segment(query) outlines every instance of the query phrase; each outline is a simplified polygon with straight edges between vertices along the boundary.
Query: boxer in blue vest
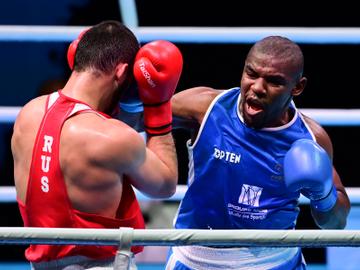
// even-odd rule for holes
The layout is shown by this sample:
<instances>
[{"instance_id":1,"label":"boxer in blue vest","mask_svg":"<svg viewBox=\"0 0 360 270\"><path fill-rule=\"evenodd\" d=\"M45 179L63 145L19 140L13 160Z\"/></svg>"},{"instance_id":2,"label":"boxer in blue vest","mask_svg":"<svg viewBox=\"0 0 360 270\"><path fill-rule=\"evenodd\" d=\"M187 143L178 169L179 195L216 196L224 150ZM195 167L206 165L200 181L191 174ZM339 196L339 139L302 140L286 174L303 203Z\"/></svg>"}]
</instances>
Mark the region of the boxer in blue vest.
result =
<instances>
[{"instance_id":1,"label":"boxer in blue vest","mask_svg":"<svg viewBox=\"0 0 360 270\"><path fill-rule=\"evenodd\" d=\"M316 224L323 229L341 229L345 227L350 205L345 189L337 172L332 163L333 153L332 143L327 133L318 123L302 113L296 108L293 98L300 95L306 86L307 79L303 76L304 58L299 46L287 38L278 36L270 36L259 41L250 49L245 62L240 86L226 90L218 90L207 87L197 87L182 91L173 96L172 101L173 114L179 122L186 127L192 127L193 133L192 139L188 141L189 161L188 189L180 205L175 221L175 229L294 229L299 212L298 200L301 194L310 199L311 212ZM196 246L172 247L167 264L166 269L269 269L274 270L307 269L300 248L235 247L227 248Z\"/></svg>"}]
</instances>

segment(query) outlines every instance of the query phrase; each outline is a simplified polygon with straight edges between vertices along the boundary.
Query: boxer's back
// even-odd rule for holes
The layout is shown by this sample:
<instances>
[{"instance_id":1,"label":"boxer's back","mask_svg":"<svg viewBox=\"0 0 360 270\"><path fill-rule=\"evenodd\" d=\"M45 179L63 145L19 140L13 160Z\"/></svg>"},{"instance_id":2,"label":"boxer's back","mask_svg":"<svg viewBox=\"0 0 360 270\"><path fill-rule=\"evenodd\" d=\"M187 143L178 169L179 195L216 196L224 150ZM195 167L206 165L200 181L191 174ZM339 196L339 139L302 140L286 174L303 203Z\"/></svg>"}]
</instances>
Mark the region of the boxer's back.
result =
<instances>
[{"instance_id":1,"label":"boxer's back","mask_svg":"<svg viewBox=\"0 0 360 270\"><path fill-rule=\"evenodd\" d=\"M13 133L11 143L12 152L14 160L14 169L15 183L18 199L24 202L26 197L27 182L30 168L34 143L36 139L37 131L39 127L45 111L46 96L41 96L31 101L25 105L19 113L14 125Z\"/></svg>"},{"instance_id":2,"label":"boxer's back","mask_svg":"<svg viewBox=\"0 0 360 270\"><path fill-rule=\"evenodd\" d=\"M128 127L120 122L103 118L94 111L89 113L83 113L75 115L66 120L61 130L59 149L59 160L68 195L74 209L84 212L99 214L109 217L115 217L121 198L122 188L122 175L120 171L114 173L113 168L100 165L105 158L107 139L99 138L100 130L102 131L101 137L104 137L104 130L108 130L111 134L111 128L128 130ZM12 148L14 159L15 184L18 198L21 202L25 203L29 174L32 161L34 146L41 122L45 112L46 102L46 96L42 96L31 101L22 109L15 123L12 141ZM119 137L126 132L124 131Z\"/></svg>"}]
</instances>

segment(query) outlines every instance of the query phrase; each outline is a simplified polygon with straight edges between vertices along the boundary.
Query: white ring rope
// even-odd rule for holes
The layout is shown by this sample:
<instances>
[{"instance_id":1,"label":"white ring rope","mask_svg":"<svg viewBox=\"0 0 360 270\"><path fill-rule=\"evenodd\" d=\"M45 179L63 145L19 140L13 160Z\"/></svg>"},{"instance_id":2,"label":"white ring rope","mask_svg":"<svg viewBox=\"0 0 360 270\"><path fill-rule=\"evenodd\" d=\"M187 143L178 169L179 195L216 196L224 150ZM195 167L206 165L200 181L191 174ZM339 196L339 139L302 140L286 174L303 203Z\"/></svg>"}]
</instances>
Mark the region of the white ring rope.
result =
<instances>
[{"instance_id":1,"label":"white ring rope","mask_svg":"<svg viewBox=\"0 0 360 270\"><path fill-rule=\"evenodd\" d=\"M225 27L136 27L136 18L132 18L133 22L131 22L129 26L138 38L140 42L147 42L159 39L165 39L173 42L194 43L253 43L264 37L271 35L279 35L286 36L294 41L298 43L319 44L360 44L360 28L322 27ZM44 26L6 25L0 26L0 41L37 42L69 42L75 39L81 31L90 26Z\"/></svg>"},{"instance_id":2,"label":"white ring rope","mask_svg":"<svg viewBox=\"0 0 360 270\"><path fill-rule=\"evenodd\" d=\"M145 195L136 189L134 188L137 199L140 201L158 200L165 201L180 201L183 197L187 189L187 185L178 185L177 188L176 192L174 195L167 199L157 199L149 197ZM16 191L14 186L1 186L0 189L0 203L9 203L16 202ZM360 195L359 198L360 200Z\"/></svg>"},{"instance_id":3,"label":"white ring rope","mask_svg":"<svg viewBox=\"0 0 360 270\"><path fill-rule=\"evenodd\" d=\"M60 228L0 227L0 244L53 244L57 245L70 244L93 245L111 245L118 246L122 238L132 237L131 245L150 246L177 246L192 245L225 246L258 246L281 247L314 247L337 246L356 247L360 246L360 230L219 230L165 229L131 229L127 228L113 229L82 229Z\"/></svg>"},{"instance_id":4,"label":"white ring rope","mask_svg":"<svg viewBox=\"0 0 360 270\"><path fill-rule=\"evenodd\" d=\"M323 125L332 126L360 126L360 109L300 109L300 111L309 116ZM21 108L22 107L0 106L0 123L13 123L15 120Z\"/></svg>"},{"instance_id":5,"label":"white ring rope","mask_svg":"<svg viewBox=\"0 0 360 270\"><path fill-rule=\"evenodd\" d=\"M13 123L22 107L17 106L17 107L4 106L0 106L0 123Z\"/></svg>"},{"instance_id":6,"label":"white ring rope","mask_svg":"<svg viewBox=\"0 0 360 270\"><path fill-rule=\"evenodd\" d=\"M148 201L152 200L165 201L181 201L184 196L187 189L187 185L177 185L177 189L175 194L169 198L165 199L157 199L149 197L145 195L136 189L134 188L136 196L139 201ZM0 203L11 203L16 202L16 191L14 186L4 186L0 188ZM360 188L346 188L346 190L352 205L360 204ZM301 194L299 201L300 204L309 204L309 200Z\"/></svg>"}]
</instances>

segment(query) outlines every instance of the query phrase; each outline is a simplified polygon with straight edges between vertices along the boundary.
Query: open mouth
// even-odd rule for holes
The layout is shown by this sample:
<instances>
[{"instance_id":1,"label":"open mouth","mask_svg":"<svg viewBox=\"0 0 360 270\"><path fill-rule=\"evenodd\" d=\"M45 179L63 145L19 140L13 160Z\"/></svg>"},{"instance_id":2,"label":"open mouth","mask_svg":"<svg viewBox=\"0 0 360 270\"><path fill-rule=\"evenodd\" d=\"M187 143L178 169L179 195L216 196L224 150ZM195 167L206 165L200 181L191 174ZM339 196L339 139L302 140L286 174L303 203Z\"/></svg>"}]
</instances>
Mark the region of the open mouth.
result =
<instances>
[{"instance_id":1,"label":"open mouth","mask_svg":"<svg viewBox=\"0 0 360 270\"><path fill-rule=\"evenodd\" d=\"M263 111L263 105L259 102L255 100L251 99L248 99L246 102L246 109L248 114L250 115L254 115L259 113Z\"/></svg>"}]
</instances>

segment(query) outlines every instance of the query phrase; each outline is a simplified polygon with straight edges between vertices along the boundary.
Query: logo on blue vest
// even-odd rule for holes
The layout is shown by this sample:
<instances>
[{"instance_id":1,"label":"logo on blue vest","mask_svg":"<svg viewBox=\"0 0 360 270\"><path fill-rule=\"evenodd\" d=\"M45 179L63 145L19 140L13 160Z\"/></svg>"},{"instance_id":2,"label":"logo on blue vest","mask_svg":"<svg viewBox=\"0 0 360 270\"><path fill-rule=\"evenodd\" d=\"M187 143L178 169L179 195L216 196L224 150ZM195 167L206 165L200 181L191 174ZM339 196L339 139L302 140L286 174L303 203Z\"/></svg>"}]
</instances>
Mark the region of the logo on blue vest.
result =
<instances>
[{"instance_id":1,"label":"logo on blue vest","mask_svg":"<svg viewBox=\"0 0 360 270\"><path fill-rule=\"evenodd\" d=\"M259 201L263 188L255 186L244 184L242 186L241 193L239 197L238 202L239 203L252 206L258 207L259 205Z\"/></svg>"},{"instance_id":2,"label":"logo on blue vest","mask_svg":"<svg viewBox=\"0 0 360 270\"><path fill-rule=\"evenodd\" d=\"M240 163L241 156L242 155L231 152L222 150L215 147L214 146L214 151L213 155L216 159L223 160L227 162L234 163Z\"/></svg>"}]
</instances>

